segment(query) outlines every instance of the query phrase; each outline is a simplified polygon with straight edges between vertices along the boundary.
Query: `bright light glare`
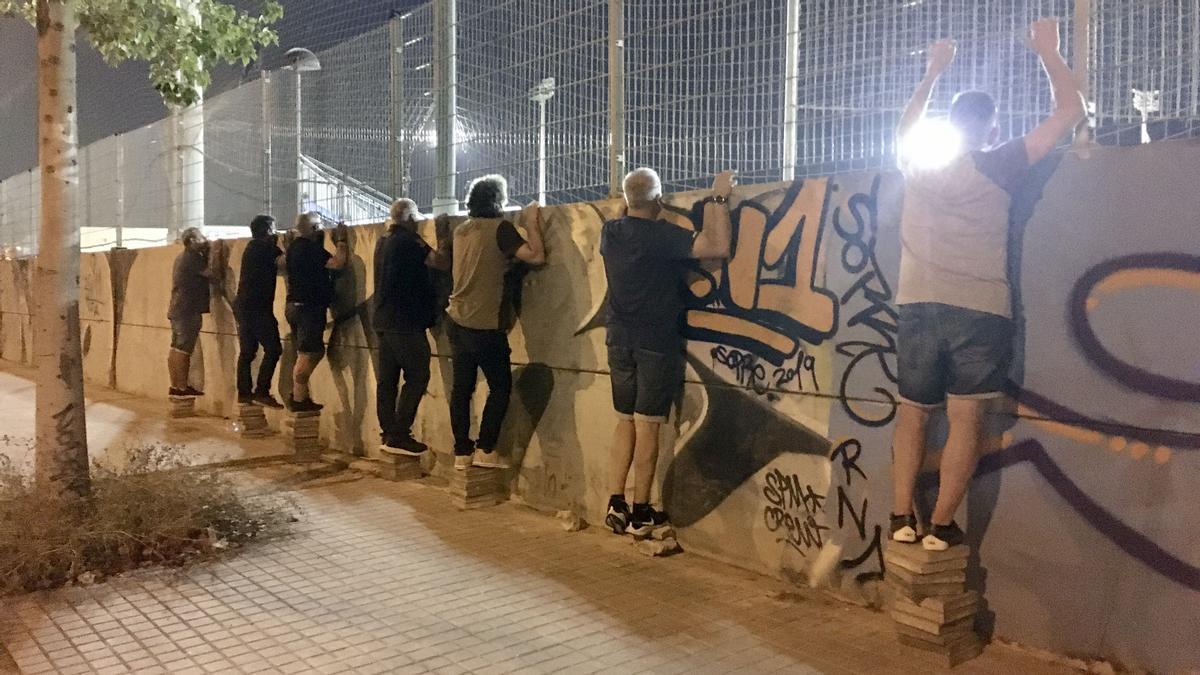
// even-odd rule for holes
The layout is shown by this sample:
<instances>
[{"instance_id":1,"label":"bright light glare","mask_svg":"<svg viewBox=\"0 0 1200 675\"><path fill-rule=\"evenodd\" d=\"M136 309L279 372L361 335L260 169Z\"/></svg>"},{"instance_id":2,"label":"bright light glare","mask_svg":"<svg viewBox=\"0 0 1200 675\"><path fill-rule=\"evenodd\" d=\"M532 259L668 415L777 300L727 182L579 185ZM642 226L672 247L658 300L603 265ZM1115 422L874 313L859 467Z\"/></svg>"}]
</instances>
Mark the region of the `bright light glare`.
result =
<instances>
[{"instance_id":1,"label":"bright light glare","mask_svg":"<svg viewBox=\"0 0 1200 675\"><path fill-rule=\"evenodd\" d=\"M904 162L916 168L930 170L945 167L960 155L963 143L960 132L946 120L924 119L915 125L901 141L901 156Z\"/></svg>"}]
</instances>

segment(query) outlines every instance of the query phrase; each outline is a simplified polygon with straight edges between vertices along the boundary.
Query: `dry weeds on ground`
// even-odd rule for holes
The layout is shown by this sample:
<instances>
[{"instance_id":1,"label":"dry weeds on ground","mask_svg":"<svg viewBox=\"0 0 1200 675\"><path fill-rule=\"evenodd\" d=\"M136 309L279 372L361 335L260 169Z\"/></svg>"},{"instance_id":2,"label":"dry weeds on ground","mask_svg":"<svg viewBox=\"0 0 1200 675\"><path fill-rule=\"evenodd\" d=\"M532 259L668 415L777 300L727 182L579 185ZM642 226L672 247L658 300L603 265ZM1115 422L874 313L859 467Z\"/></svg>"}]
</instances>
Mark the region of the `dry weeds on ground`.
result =
<instances>
[{"instance_id":1,"label":"dry weeds on ground","mask_svg":"<svg viewBox=\"0 0 1200 675\"><path fill-rule=\"evenodd\" d=\"M155 565L181 565L262 538L286 533L295 507L279 494L252 495L236 488L225 473L213 468L189 467L180 448L161 444L129 449L125 465L118 469L97 464L92 467L92 499L82 503L65 503L37 489L7 458L0 454L0 595L57 587L69 583L90 583L117 573Z\"/></svg>"}]
</instances>

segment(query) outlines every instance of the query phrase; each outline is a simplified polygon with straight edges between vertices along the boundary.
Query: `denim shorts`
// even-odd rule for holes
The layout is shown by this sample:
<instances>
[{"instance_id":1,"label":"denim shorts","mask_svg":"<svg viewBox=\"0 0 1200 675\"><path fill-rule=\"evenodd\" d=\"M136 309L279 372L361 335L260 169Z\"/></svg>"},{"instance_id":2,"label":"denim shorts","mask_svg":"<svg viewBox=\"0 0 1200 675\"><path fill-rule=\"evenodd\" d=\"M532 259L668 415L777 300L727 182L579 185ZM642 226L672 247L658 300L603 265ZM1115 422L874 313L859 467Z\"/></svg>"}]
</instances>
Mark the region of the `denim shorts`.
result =
<instances>
[{"instance_id":1,"label":"denim shorts","mask_svg":"<svg viewBox=\"0 0 1200 675\"><path fill-rule=\"evenodd\" d=\"M682 348L678 352L665 353L610 344L608 348L608 362L611 374L612 392L614 408L620 417L661 423L666 421L668 414L682 387L684 360Z\"/></svg>"},{"instance_id":2,"label":"denim shorts","mask_svg":"<svg viewBox=\"0 0 1200 675\"><path fill-rule=\"evenodd\" d=\"M921 407L934 407L942 405L947 397L968 398L991 398L1003 396L1012 359L1014 326L1010 319L994 314L937 303L912 303L899 306L897 356L900 398L906 402Z\"/></svg>"},{"instance_id":3,"label":"denim shorts","mask_svg":"<svg viewBox=\"0 0 1200 675\"><path fill-rule=\"evenodd\" d=\"M285 318L289 323L292 333L292 338L295 343L297 352L304 354L313 354L322 355L324 351L323 335L326 323L326 308L321 305L316 305L293 303L288 303L285 308Z\"/></svg>"},{"instance_id":4,"label":"denim shorts","mask_svg":"<svg viewBox=\"0 0 1200 675\"><path fill-rule=\"evenodd\" d=\"M202 322L202 315L197 314L174 318L170 320L171 328L171 350L191 355L196 347L201 330Z\"/></svg>"}]
</instances>

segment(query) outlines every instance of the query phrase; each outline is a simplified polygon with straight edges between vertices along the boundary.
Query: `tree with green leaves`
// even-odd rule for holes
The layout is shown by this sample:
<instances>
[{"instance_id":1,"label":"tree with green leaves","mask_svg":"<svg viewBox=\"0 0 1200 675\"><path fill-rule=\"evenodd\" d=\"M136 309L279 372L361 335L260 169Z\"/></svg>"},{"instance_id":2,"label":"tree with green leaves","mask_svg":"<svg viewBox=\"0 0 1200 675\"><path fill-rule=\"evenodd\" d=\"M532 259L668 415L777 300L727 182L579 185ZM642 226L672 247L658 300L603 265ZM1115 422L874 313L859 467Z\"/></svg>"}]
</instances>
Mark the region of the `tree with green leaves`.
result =
<instances>
[{"instance_id":1,"label":"tree with green leaves","mask_svg":"<svg viewBox=\"0 0 1200 675\"><path fill-rule=\"evenodd\" d=\"M270 26L282 16L282 7L273 0L264 0L258 14L244 12L216 0L0 0L0 15L20 15L32 23L38 31L38 142L41 177L41 218L34 281L34 350L37 369L35 479L40 487L65 498L86 498L90 492L79 316L80 233L75 220L79 181L76 113L76 37L79 31L111 66L132 59L149 62L151 83L169 106L188 106L198 103L210 78L207 69L216 63L249 63L260 46L276 43L277 36Z\"/></svg>"}]
</instances>

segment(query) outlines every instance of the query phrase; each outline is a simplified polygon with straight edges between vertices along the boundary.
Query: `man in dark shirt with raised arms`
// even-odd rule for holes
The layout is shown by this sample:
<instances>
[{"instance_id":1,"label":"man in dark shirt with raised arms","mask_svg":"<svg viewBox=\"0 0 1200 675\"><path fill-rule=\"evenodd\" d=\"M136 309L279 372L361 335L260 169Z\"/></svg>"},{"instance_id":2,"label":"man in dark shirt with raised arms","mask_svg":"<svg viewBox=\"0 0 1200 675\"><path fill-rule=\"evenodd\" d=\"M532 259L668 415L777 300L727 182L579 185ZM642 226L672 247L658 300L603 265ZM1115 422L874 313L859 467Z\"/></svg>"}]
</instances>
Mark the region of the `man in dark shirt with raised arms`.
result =
<instances>
[{"instance_id":1,"label":"man in dark shirt with raised arms","mask_svg":"<svg viewBox=\"0 0 1200 675\"><path fill-rule=\"evenodd\" d=\"M388 231L377 243L374 254L373 324L378 338L379 366L377 381L377 414L382 436L381 451L418 457L428 447L412 437L412 426L429 381L431 352L426 331L434 325L436 310L435 290L427 267L448 268L441 257L416 232L421 215L412 199L400 199L393 202L388 221ZM402 374L404 380L403 389L398 389Z\"/></svg>"},{"instance_id":2,"label":"man in dark shirt with raised arms","mask_svg":"<svg viewBox=\"0 0 1200 675\"><path fill-rule=\"evenodd\" d=\"M324 407L312 401L309 386L310 376L324 356L325 347L323 337L328 309L333 299L333 285L331 273L343 270L348 260L348 228L340 222L332 234L337 253L331 255L323 246L323 233L319 213L309 212L298 216L294 240L287 246L286 263L288 284L285 317L289 322L298 355L293 370L293 389L288 408L296 412L315 412Z\"/></svg>"},{"instance_id":3,"label":"man in dark shirt with raised arms","mask_svg":"<svg viewBox=\"0 0 1200 675\"><path fill-rule=\"evenodd\" d=\"M1012 198L1030 167L1045 157L1084 116L1084 104L1074 76L1060 55L1057 19L1043 19L1031 25L1029 44L1040 58L1053 90L1055 111L1028 135L997 146L996 106L989 94L964 91L955 97L949 113L949 124L960 139L958 153L942 163L924 162L910 134L924 114L932 89L955 55L954 42L942 41L930 46L928 70L900 121L898 136L906 188L901 219L901 264L897 300L899 308L897 355L900 400L893 437L893 475L894 501L891 520L891 540L907 543L918 542L918 525L913 508L913 490L925 456L926 432L931 410L945 405L950 430L941 459L937 502L920 544L928 550L943 550L963 542L963 532L953 520L980 456L988 403L1003 397L1012 355L1011 295L1007 273L1009 212Z\"/></svg>"},{"instance_id":4,"label":"man in dark shirt with raised arms","mask_svg":"<svg viewBox=\"0 0 1200 675\"><path fill-rule=\"evenodd\" d=\"M209 313L210 303L210 244L198 227L188 227L179 236L184 248L173 264L172 287L168 316L171 324L171 347L168 358L168 372L170 380L169 396L202 396L203 392L191 386L188 381L190 370L191 356L199 339L203 314Z\"/></svg>"},{"instance_id":5,"label":"man in dark shirt with raised arms","mask_svg":"<svg viewBox=\"0 0 1200 675\"><path fill-rule=\"evenodd\" d=\"M610 292L606 342L611 375L613 402L619 418L614 434L606 525L618 534L630 533L640 537L667 523L667 515L649 505L658 455L659 431L683 382L685 340L683 336L686 261L697 259L725 259L730 255L731 227L728 200L735 182L732 170L717 175L704 205L702 230L698 233L677 226L660 218L662 187L658 174L644 167L630 172L622 183L628 211L624 217L604 223L600 247ZM633 508L626 503L625 490L631 465L635 468Z\"/></svg>"},{"instance_id":6,"label":"man in dark shirt with raised arms","mask_svg":"<svg viewBox=\"0 0 1200 675\"><path fill-rule=\"evenodd\" d=\"M283 271L283 253L275 241L274 218L268 215L257 215L250 224L252 236L242 255L237 292L233 306L239 334L239 354L237 364L238 403L252 403L271 408L283 407L271 394L271 386L276 367L282 352L277 320L274 314L274 302L278 275ZM264 353L256 381L252 375L252 365L260 345Z\"/></svg>"}]
</instances>

